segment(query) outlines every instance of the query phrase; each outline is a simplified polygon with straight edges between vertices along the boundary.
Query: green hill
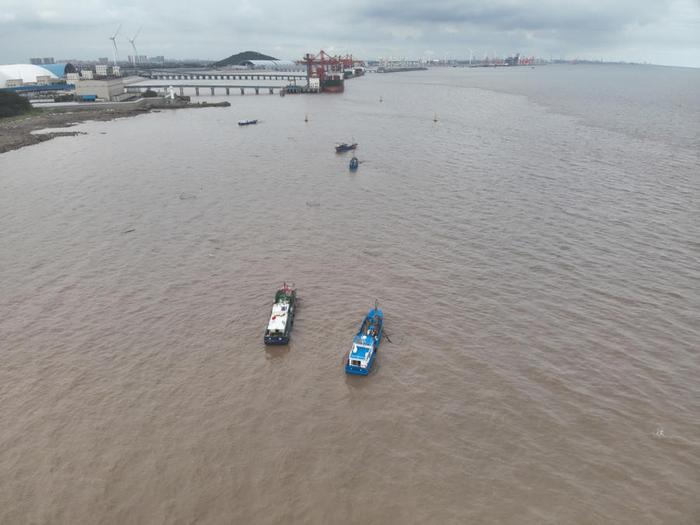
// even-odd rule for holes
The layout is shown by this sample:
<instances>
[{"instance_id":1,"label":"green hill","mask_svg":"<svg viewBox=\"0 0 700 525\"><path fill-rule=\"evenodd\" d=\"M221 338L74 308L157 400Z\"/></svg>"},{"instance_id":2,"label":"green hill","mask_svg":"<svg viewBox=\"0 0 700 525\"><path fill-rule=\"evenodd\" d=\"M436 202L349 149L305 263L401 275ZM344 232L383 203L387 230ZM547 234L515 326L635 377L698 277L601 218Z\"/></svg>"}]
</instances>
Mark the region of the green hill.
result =
<instances>
[{"instance_id":1,"label":"green hill","mask_svg":"<svg viewBox=\"0 0 700 525\"><path fill-rule=\"evenodd\" d=\"M216 67L220 67L234 65L239 65L241 62L249 60L277 60L276 58L253 51L246 51L231 56L218 62L213 65Z\"/></svg>"}]
</instances>

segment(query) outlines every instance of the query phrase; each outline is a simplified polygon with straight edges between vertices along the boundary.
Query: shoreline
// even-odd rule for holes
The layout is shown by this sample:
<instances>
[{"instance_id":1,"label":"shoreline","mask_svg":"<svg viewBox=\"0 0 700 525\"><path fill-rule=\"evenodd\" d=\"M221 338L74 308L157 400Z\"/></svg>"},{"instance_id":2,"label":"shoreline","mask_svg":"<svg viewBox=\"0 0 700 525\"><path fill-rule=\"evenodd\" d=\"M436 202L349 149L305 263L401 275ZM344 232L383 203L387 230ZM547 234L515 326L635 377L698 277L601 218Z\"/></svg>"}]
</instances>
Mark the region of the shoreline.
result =
<instances>
[{"instance_id":1,"label":"shoreline","mask_svg":"<svg viewBox=\"0 0 700 525\"><path fill-rule=\"evenodd\" d=\"M231 105L227 102L215 103L168 103L162 99L148 100L143 99L135 103L122 103L106 104L102 106L59 106L48 108L36 108L27 114L0 119L0 154L37 144L62 136L75 136L85 133L76 131L54 131L43 133L34 133L45 129L68 128L89 121L107 121L149 113L153 110L215 107L226 107Z\"/></svg>"}]
</instances>

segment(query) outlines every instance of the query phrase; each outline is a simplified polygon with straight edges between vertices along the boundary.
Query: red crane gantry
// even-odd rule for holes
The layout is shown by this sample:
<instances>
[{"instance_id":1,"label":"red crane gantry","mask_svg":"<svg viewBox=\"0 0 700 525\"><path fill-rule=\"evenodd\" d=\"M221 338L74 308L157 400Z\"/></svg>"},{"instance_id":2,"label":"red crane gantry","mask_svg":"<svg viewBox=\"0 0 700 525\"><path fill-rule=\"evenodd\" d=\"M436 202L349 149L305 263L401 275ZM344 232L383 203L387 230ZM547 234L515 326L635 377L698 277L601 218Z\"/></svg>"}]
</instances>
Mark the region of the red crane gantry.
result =
<instances>
[{"instance_id":1,"label":"red crane gantry","mask_svg":"<svg viewBox=\"0 0 700 525\"><path fill-rule=\"evenodd\" d=\"M310 78L315 76L320 79L322 84L327 75L334 73L339 74L342 76L345 62L343 58L328 55L325 51L321 50L317 55L309 54L311 53L306 54L301 62L307 65L307 77Z\"/></svg>"}]
</instances>

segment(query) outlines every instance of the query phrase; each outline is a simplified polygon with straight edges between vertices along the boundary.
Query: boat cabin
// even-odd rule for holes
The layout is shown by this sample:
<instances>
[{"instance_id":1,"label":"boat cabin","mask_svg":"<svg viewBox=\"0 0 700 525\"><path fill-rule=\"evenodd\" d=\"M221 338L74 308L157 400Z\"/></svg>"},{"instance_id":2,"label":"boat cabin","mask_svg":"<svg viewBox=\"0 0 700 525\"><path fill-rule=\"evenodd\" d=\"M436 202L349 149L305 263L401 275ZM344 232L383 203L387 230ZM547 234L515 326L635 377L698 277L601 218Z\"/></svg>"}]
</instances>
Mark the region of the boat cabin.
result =
<instances>
[{"instance_id":1,"label":"boat cabin","mask_svg":"<svg viewBox=\"0 0 700 525\"><path fill-rule=\"evenodd\" d=\"M356 336L348 361L349 365L358 367L364 369L368 369L370 361L374 351L372 338L364 334L364 336Z\"/></svg>"},{"instance_id":2,"label":"boat cabin","mask_svg":"<svg viewBox=\"0 0 700 525\"><path fill-rule=\"evenodd\" d=\"M270 320L268 324L267 331L269 335L282 335L285 331L288 317L287 315L289 307L289 303L275 303L272 308Z\"/></svg>"},{"instance_id":3,"label":"boat cabin","mask_svg":"<svg viewBox=\"0 0 700 525\"><path fill-rule=\"evenodd\" d=\"M265 331L264 340L265 344L284 344L288 343L294 315L295 294L295 290L286 286L279 290L276 294L269 321Z\"/></svg>"}]
</instances>

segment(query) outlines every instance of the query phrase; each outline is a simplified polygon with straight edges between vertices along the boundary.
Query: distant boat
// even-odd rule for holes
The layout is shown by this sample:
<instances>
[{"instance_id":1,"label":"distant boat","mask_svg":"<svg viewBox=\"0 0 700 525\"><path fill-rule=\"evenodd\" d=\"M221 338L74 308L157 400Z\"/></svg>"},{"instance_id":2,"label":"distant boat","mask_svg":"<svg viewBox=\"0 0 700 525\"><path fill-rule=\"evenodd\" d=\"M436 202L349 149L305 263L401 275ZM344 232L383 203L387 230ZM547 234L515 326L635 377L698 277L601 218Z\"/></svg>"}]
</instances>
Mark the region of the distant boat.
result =
<instances>
[{"instance_id":1,"label":"distant boat","mask_svg":"<svg viewBox=\"0 0 700 525\"><path fill-rule=\"evenodd\" d=\"M355 143L349 144L347 143L339 143L335 145L335 149L337 153L346 152L346 151L355 150L359 144Z\"/></svg>"},{"instance_id":2,"label":"distant boat","mask_svg":"<svg viewBox=\"0 0 700 525\"><path fill-rule=\"evenodd\" d=\"M242 120L238 122L239 127L240 126L243 126L254 125L258 123L258 120L256 119L254 120Z\"/></svg>"},{"instance_id":3,"label":"distant boat","mask_svg":"<svg viewBox=\"0 0 700 525\"><path fill-rule=\"evenodd\" d=\"M374 308L370 310L364 319L358 332L354 338L352 350L350 351L345 368L346 374L368 375L374 363L377 351L381 341L383 326L383 313L375 301Z\"/></svg>"},{"instance_id":4,"label":"distant boat","mask_svg":"<svg viewBox=\"0 0 700 525\"><path fill-rule=\"evenodd\" d=\"M264 336L264 344L271 345L288 344L294 320L296 301L296 290L285 283L276 293L275 298L270 317Z\"/></svg>"},{"instance_id":5,"label":"distant boat","mask_svg":"<svg viewBox=\"0 0 700 525\"><path fill-rule=\"evenodd\" d=\"M352 171L356 171L359 165L359 161L357 157L355 156L353 156L349 164L349 169Z\"/></svg>"}]
</instances>

